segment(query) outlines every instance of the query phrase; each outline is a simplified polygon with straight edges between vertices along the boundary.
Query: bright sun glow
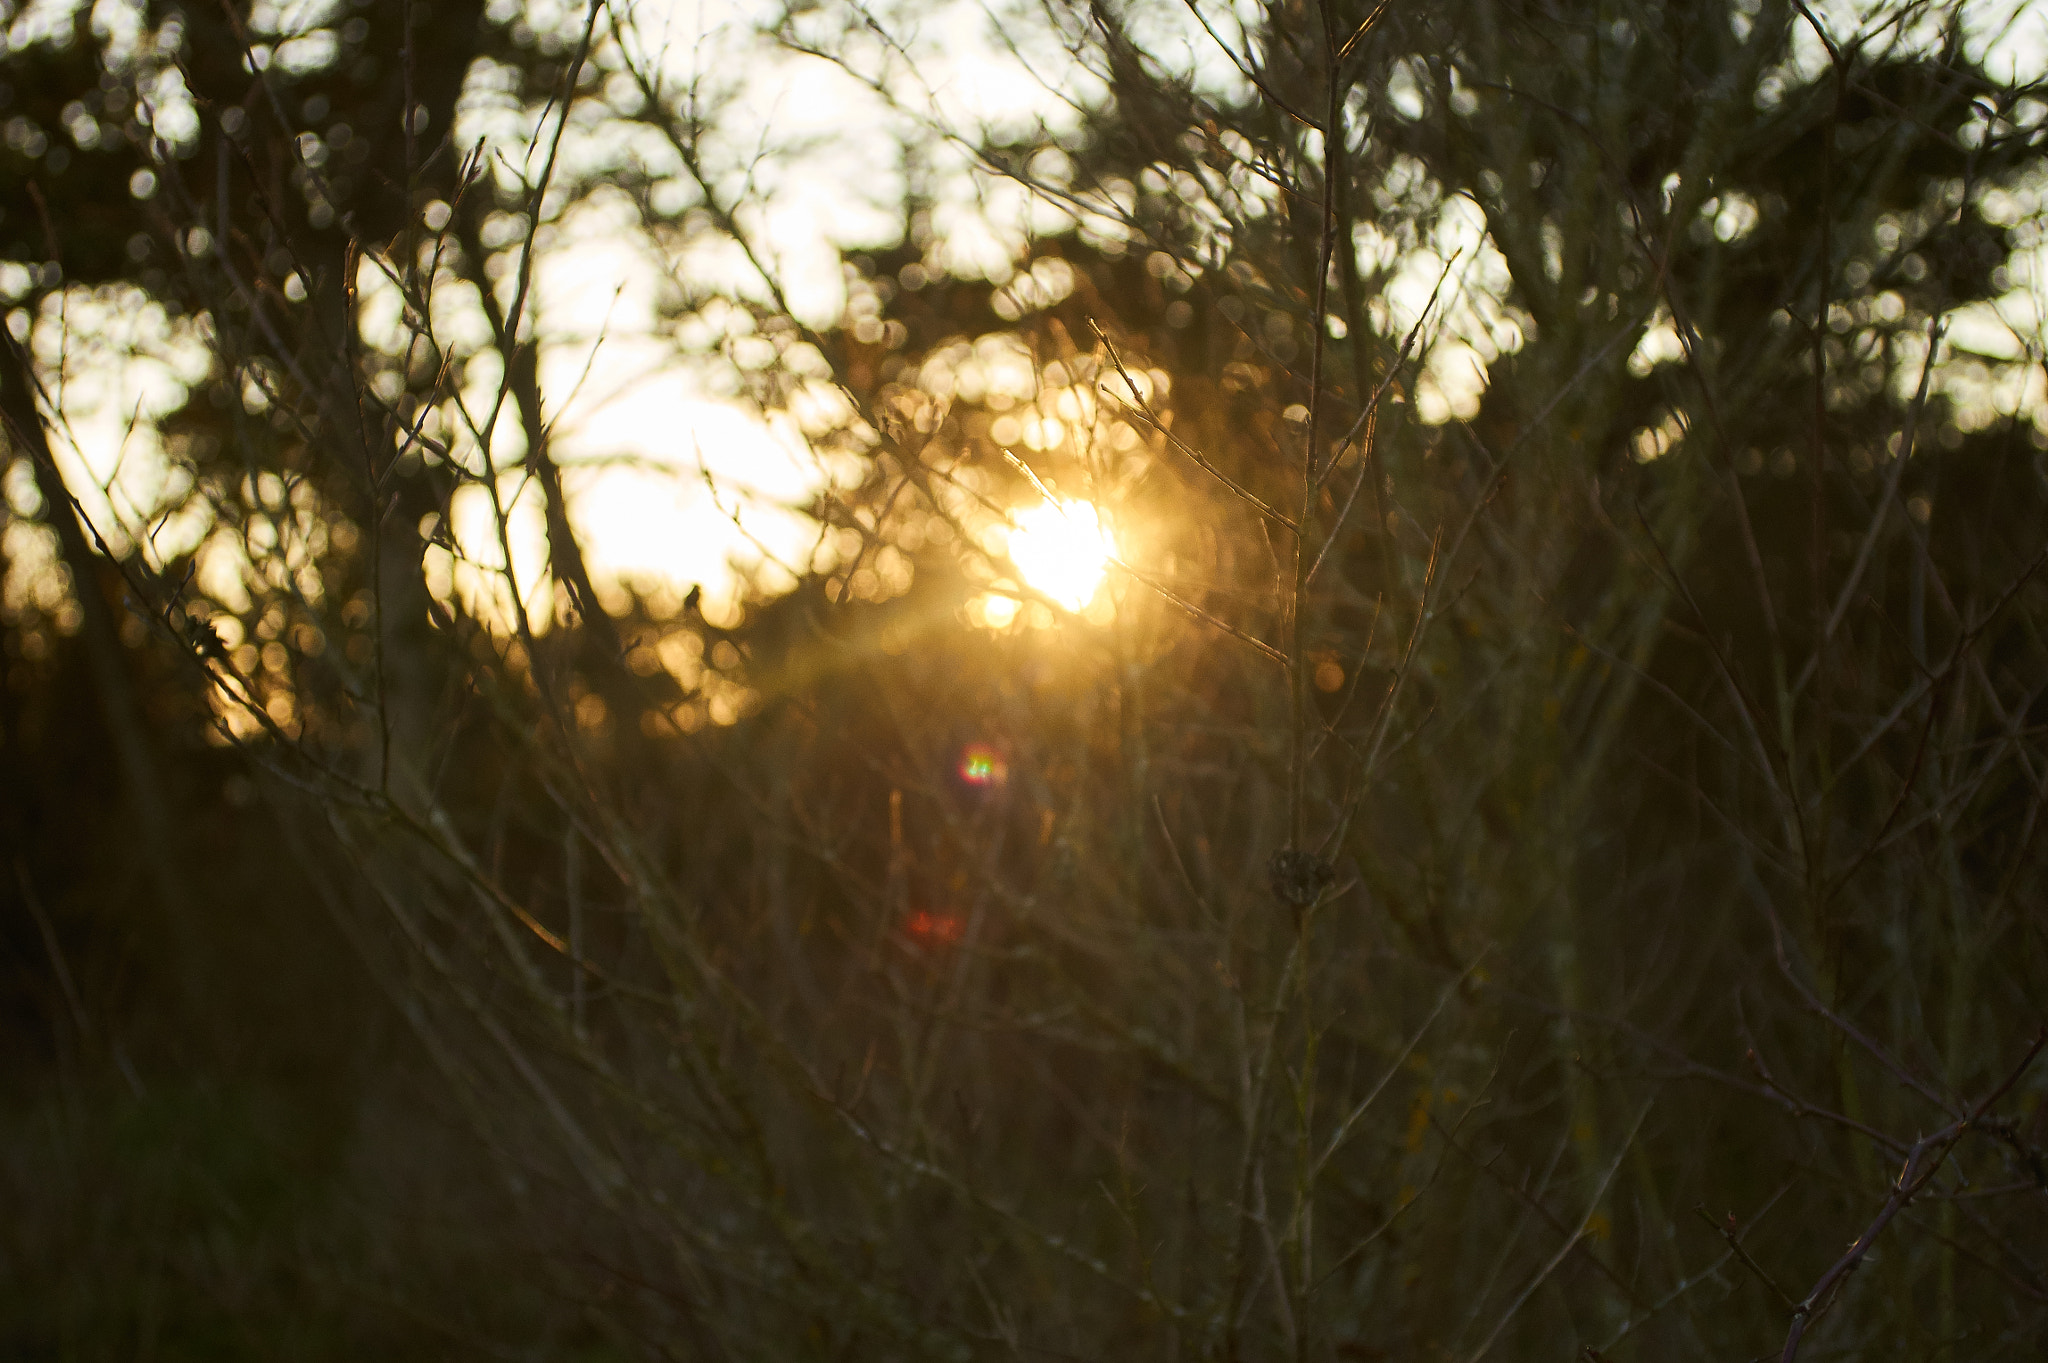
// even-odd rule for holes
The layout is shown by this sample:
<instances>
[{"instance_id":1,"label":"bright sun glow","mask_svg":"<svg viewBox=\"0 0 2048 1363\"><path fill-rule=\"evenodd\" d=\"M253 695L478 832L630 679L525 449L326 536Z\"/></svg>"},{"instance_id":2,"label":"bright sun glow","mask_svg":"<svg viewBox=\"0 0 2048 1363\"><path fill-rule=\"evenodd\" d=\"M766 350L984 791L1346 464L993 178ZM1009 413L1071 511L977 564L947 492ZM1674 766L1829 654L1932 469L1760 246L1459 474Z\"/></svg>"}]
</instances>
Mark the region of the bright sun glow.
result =
<instances>
[{"instance_id":1,"label":"bright sun glow","mask_svg":"<svg viewBox=\"0 0 2048 1363\"><path fill-rule=\"evenodd\" d=\"M1065 500L1055 503L1049 501L1014 515L1008 538L1008 554L1028 585L1070 610L1080 611L1092 601L1117 550L1108 528L1102 525L1096 507L1084 501Z\"/></svg>"}]
</instances>

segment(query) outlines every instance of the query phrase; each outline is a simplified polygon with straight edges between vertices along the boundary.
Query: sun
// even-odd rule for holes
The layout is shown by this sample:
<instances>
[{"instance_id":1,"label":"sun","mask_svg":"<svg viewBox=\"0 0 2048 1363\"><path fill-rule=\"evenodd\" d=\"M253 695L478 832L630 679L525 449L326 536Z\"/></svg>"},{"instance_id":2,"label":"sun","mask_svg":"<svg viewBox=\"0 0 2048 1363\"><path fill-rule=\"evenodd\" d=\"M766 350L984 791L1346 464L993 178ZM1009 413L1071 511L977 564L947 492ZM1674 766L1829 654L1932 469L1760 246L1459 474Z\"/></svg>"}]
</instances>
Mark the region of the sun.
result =
<instances>
[{"instance_id":1,"label":"sun","mask_svg":"<svg viewBox=\"0 0 2048 1363\"><path fill-rule=\"evenodd\" d=\"M1048 501L1012 515L1007 544L1008 555L1028 585L1069 610L1080 611L1093 600L1118 549L1094 506L1083 500Z\"/></svg>"}]
</instances>

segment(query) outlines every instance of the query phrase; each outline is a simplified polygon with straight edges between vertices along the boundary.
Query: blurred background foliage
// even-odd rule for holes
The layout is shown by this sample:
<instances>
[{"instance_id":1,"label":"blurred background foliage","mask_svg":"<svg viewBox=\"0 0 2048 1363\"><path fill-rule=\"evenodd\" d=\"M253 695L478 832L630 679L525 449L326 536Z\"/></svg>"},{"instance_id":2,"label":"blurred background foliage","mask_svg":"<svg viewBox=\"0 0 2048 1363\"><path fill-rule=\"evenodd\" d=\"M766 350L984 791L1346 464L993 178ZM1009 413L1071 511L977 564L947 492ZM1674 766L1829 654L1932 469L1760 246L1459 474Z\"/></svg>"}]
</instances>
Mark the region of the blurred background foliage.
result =
<instances>
[{"instance_id":1,"label":"blurred background foliage","mask_svg":"<svg viewBox=\"0 0 2048 1363\"><path fill-rule=\"evenodd\" d=\"M737 10L692 50L679 10L383 0L0 9L0 286L8 295L1 771L0 1353L36 1357L1757 1357L1805 1330L1808 1353L2032 1358L2048 1325L2048 1070L2023 1063L2043 1024L2044 516L2039 15L1923 4L1400 2ZM589 373L544 280L594 214L640 264L648 355L802 447L809 481L778 510L716 473L674 536L729 545L746 565L732 589L608 572L590 471L565 422ZM1022 515L1050 494L1095 508L1120 561L1073 595L1031 568ZM774 143L749 121L749 85L789 79L848 101L808 145ZM958 88L1008 62L1051 95L1022 113L963 104ZM121 468L70 451L114 372ZM891 171L836 208L806 176L876 150ZM824 223L823 275L790 244L793 220Z\"/></svg>"}]
</instances>

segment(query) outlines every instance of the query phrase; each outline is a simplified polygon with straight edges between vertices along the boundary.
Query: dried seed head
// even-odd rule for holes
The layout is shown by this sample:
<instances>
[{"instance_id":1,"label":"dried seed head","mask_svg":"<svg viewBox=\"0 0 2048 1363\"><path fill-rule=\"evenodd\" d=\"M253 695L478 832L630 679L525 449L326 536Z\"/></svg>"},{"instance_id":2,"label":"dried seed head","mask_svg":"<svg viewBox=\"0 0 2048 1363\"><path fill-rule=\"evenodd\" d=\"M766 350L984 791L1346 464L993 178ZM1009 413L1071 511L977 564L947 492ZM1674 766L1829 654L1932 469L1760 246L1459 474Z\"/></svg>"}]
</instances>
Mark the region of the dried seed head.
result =
<instances>
[{"instance_id":1,"label":"dried seed head","mask_svg":"<svg viewBox=\"0 0 2048 1363\"><path fill-rule=\"evenodd\" d=\"M1312 906L1335 878L1334 868L1314 854L1289 848L1276 852L1268 863L1269 884L1275 896L1284 903L1298 910Z\"/></svg>"}]
</instances>

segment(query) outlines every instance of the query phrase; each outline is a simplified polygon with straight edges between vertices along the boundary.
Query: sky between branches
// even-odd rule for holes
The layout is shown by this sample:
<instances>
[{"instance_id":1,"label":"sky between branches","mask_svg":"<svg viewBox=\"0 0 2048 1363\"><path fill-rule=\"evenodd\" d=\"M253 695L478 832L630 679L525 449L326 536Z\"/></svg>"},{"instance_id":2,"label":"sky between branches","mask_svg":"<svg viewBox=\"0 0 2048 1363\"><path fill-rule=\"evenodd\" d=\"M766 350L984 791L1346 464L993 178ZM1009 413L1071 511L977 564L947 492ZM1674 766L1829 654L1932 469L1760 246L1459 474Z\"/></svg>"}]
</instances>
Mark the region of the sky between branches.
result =
<instances>
[{"instance_id":1,"label":"sky between branches","mask_svg":"<svg viewBox=\"0 0 2048 1363\"><path fill-rule=\"evenodd\" d=\"M900 48L857 37L840 48L846 65L886 91L888 99L831 64L779 49L759 32L771 9L757 0L627 0L591 54L607 81L571 111L561 181L596 186L544 204L537 244L534 323L543 348L541 374L576 525L602 593L629 583L661 603L703 583L712 612L727 608L748 582L771 591L789 582L774 560L806 567L818 538L799 508L838 471L812 456L797 416L765 416L734 400L729 364L749 344L740 309L701 309L678 329L654 305L671 281L765 302L768 285L731 244L706 239L674 257L645 232L625 195L602 185L607 169L637 167L657 177L656 206L686 214L696 201L670 148L620 115L635 97L621 71L629 60L658 71L678 98L691 89L717 114L708 142L721 192L756 239L793 311L808 325L830 324L846 303L839 255L896 239L909 175L932 204L930 267L1004 281L1028 238L1073 227L1072 213L978 170L960 144L940 134L1064 132L1101 89L1026 6L1001 15L976 2L902 4L873 11ZM65 477L101 526L151 534L151 556L165 560L204 542L213 529L151 430L206 372L202 323L172 316L131 288L57 291L32 321L33 348L61 407ZM1384 328L1397 336L1413 323L1446 261L1455 261L1454 288L1416 398L1425 421L1470 414L1492 357L1521 345L1527 322L1501 300L1508 278L1471 203L1445 202L1425 249L1409 251L1384 299ZM2037 231L2013 263L2007 297L1953 321L1950 385L1981 413L2044 410L2040 366L2012 363L2041 338L2047 272ZM516 165L529 158L546 113L510 100L504 75L481 63L471 72L453 136ZM1991 74L2038 78L2048 57L2048 7L2039 0L1990 0L1969 10ZM1230 97L1241 77L1183 9L1156 6L1136 30L1156 60L1187 72L1198 90ZM469 564L440 563L435 586L486 603L501 559L482 488L466 488L450 510ZM257 7L253 25L275 63L319 59L319 37L338 7L320 0ZM46 533L20 519L8 527L9 599L59 599ZM513 578L530 598L546 589L538 489L530 489L512 505ZM490 17L572 44L585 16L576 4L498 2ZM15 50L63 27L68 0L41 0L11 17L6 45ZM397 298L366 266L364 328L372 344L396 330ZM201 553L202 587L230 602L243 565L227 546ZM116 54L141 41L132 9L99 0L93 22ZM159 87L158 134L189 138L199 116L174 83ZM474 299L444 288L446 333L481 345L487 334ZM0 296L17 303L30 289L35 262L0 262ZM2039 218L2048 190L1987 205L1987 217ZM1677 360L1676 336L1654 327L1636 356L1638 366ZM1830 26L1845 33L1876 6L1842 0L1816 8ZM15 462L4 489L18 512L34 504L26 465ZM1793 62L1806 75L1825 65L1820 43L1802 28ZM498 467L516 462L518 435L507 424ZM1360 253L1393 253L1395 244L1363 235ZM32 329L18 305L7 320L19 337ZM1221 4L1205 11L1228 33Z\"/></svg>"}]
</instances>

